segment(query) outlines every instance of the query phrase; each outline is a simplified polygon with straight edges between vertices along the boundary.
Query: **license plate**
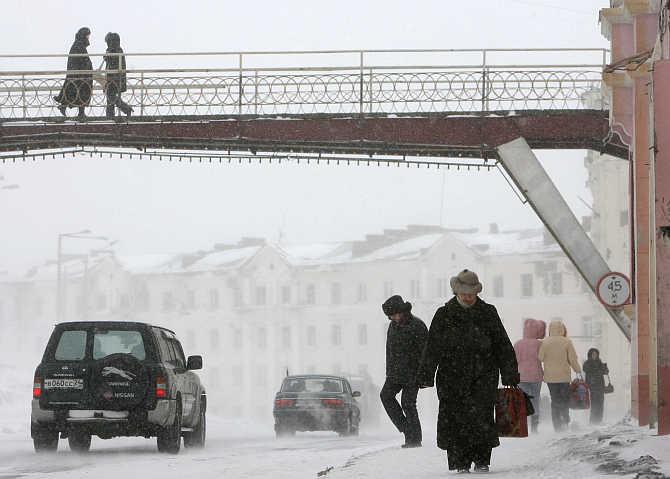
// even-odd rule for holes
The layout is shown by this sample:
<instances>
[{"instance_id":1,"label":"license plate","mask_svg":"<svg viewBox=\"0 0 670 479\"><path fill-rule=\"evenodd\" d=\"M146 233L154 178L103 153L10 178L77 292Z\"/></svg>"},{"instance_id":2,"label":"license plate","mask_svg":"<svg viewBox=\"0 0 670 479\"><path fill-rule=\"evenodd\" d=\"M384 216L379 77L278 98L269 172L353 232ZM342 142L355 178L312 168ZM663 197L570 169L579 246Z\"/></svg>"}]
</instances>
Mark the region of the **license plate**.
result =
<instances>
[{"instance_id":1,"label":"license plate","mask_svg":"<svg viewBox=\"0 0 670 479\"><path fill-rule=\"evenodd\" d=\"M68 379L53 378L49 379L44 379L44 389L78 389L80 390L84 388L83 379Z\"/></svg>"}]
</instances>

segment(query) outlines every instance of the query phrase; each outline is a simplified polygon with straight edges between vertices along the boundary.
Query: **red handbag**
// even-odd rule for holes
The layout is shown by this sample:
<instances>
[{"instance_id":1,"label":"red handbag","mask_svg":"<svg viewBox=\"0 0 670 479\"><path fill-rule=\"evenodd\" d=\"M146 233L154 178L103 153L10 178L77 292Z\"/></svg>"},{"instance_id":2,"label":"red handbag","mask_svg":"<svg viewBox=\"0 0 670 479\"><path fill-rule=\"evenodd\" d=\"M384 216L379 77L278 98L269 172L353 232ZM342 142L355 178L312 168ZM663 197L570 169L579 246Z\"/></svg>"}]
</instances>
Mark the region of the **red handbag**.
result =
<instances>
[{"instance_id":1,"label":"red handbag","mask_svg":"<svg viewBox=\"0 0 670 479\"><path fill-rule=\"evenodd\" d=\"M506 387L497 390L495 409L495 418L499 437L528 437L528 430L526 400L523 391L517 387Z\"/></svg>"},{"instance_id":2,"label":"red handbag","mask_svg":"<svg viewBox=\"0 0 670 479\"><path fill-rule=\"evenodd\" d=\"M581 410L590 408L590 389L587 383L583 380L578 378L572 381L569 388L569 408L574 409Z\"/></svg>"}]
</instances>

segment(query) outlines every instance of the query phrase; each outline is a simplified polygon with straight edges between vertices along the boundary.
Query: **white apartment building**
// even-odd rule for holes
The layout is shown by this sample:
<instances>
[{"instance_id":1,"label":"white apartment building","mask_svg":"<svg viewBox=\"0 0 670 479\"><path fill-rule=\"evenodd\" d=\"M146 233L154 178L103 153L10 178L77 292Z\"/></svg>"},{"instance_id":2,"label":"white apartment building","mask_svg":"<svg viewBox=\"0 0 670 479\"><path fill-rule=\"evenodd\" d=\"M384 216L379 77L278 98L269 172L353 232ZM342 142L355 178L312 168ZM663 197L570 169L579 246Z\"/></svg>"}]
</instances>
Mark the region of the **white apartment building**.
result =
<instances>
[{"instance_id":1,"label":"white apartment building","mask_svg":"<svg viewBox=\"0 0 670 479\"><path fill-rule=\"evenodd\" d=\"M452 297L448 280L464 267L478 272L484 286L483 299L496 305L513 342L521 337L523 318L564 321L583 361L588 347L599 347L608 361L609 318L555 242L542 229L500 232L494 224L488 231L454 230L431 226L412 226L369 236L359 241L301 245L273 245L258 239L246 239L235 245L218 245L212 251L172 256L158 255L128 257L108 255L65 263L65 320L133 320L160 324L176 331L187 353L204 355L203 375L210 397L209 406L219 414L270 418L273 396L285 373L341 373L366 377L378 388L384 380L385 343L388 321L381 312L381 302L395 293L414 303L413 312L429 325L434 311ZM56 320L55 265L36 268L24 279L0 284L0 304L15 305L3 311L2 324L18 324L17 335L25 334L26 353L36 365L52 325ZM378 401L374 386L369 400Z\"/></svg>"}]
</instances>

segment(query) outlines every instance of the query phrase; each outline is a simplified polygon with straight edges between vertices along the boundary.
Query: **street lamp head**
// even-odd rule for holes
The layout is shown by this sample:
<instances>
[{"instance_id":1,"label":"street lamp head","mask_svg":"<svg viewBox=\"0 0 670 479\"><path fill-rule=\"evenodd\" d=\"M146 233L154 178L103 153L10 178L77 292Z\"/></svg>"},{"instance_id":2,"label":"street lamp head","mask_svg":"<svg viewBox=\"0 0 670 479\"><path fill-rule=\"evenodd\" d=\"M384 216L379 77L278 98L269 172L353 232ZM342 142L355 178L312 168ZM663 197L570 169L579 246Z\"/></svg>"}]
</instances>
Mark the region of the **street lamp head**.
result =
<instances>
[{"instance_id":1,"label":"street lamp head","mask_svg":"<svg viewBox=\"0 0 670 479\"><path fill-rule=\"evenodd\" d=\"M0 187L0 189L7 190L14 190L19 188L20 186L17 184L9 184L11 185L7 185Z\"/></svg>"}]
</instances>

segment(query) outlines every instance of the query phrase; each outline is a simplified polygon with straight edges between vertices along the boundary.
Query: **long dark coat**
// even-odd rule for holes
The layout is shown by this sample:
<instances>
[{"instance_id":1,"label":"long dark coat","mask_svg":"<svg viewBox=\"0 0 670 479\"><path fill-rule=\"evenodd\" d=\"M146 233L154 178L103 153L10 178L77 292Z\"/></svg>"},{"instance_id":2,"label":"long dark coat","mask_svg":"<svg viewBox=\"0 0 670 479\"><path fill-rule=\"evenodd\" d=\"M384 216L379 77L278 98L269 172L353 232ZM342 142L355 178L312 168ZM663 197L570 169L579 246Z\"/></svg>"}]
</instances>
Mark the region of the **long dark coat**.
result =
<instances>
[{"instance_id":1,"label":"long dark coat","mask_svg":"<svg viewBox=\"0 0 670 479\"><path fill-rule=\"evenodd\" d=\"M74 107L88 106L91 99L93 78L91 73L68 73L59 95L54 98L63 106ZM92 71L92 63L89 56L73 57L68 57L67 68L68 71L83 71L87 70ZM88 33L81 29L77 34L74 42L69 52L70 55L77 54L84 54L88 55L87 49L88 43L86 36Z\"/></svg>"},{"instance_id":2,"label":"long dark coat","mask_svg":"<svg viewBox=\"0 0 670 479\"><path fill-rule=\"evenodd\" d=\"M609 374L607 364L602 362L599 357L599 351L593 348L588 351L587 355L588 359L583 363L583 369L585 376L585 380L589 386L592 392L600 391L604 391L605 384L604 380L604 376ZM593 352L598 353L598 357L595 359L589 359Z\"/></svg>"},{"instance_id":3,"label":"long dark coat","mask_svg":"<svg viewBox=\"0 0 670 479\"><path fill-rule=\"evenodd\" d=\"M119 59L121 66L121 73L108 73L106 78L108 87L112 86L115 87L117 92L124 92L127 90L126 61L123 50L120 45L120 36L115 33L108 33L108 47L106 51L108 53L122 55L105 55L104 59L106 66L106 70L119 70Z\"/></svg>"},{"instance_id":4,"label":"long dark coat","mask_svg":"<svg viewBox=\"0 0 670 479\"><path fill-rule=\"evenodd\" d=\"M402 386L415 385L417 373L428 335L428 330L424 322L409 312L409 318L406 322L399 324L393 321L390 322L387 332L386 349L386 372L387 380Z\"/></svg>"},{"instance_id":5,"label":"long dark coat","mask_svg":"<svg viewBox=\"0 0 670 479\"><path fill-rule=\"evenodd\" d=\"M505 384L517 384L519 380L518 368L514 350L495 307L478 298L471 308L463 308L455 297L437 310L430 326L428 342L417 379L419 384L432 386L437 369L437 392L440 403L437 444L439 448L496 447L499 443L494 416L494 410L499 373Z\"/></svg>"}]
</instances>

